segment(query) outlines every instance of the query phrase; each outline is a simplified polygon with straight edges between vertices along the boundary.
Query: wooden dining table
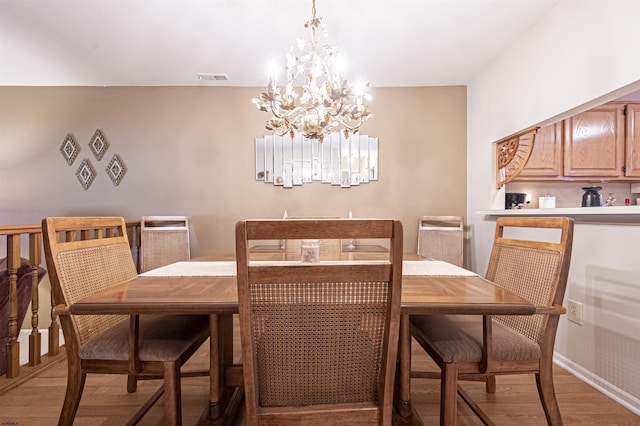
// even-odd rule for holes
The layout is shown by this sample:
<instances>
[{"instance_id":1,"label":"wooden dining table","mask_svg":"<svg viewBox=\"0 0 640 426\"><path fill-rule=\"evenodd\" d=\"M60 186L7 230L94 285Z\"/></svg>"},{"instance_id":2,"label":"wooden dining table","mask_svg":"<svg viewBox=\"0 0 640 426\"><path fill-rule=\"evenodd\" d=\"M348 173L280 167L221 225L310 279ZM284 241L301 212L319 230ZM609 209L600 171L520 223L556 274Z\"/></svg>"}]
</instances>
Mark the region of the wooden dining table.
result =
<instances>
[{"instance_id":1,"label":"wooden dining table","mask_svg":"<svg viewBox=\"0 0 640 426\"><path fill-rule=\"evenodd\" d=\"M210 387L209 404L201 418L200 424L222 425L235 415L242 401L243 391L242 365L233 363L233 315L238 313L238 305L236 276L140 276L83 299L70 306L70 313L75 314L204 314L210 315ZM409 330L409 314L466 314L481 315L518 314L528 315L535 313L535 307L524 299L476 275L405 275L412 272L405 269L402 282L399 366L395 402L396 410L401 423L420 423L411 405L410 392L410 355L411 336ZM378 250L362 248L358 250L344 251L337 257L344 260L375 260L388 259L388 253ZM279 250L255 250L250 260L286 261L286 254ZM234 254L220 254L197 258L192 261L220 262L236 260ZM404 258L409 261L422 259L414 254L405 254Z\"/></svg>"}]
</instances>

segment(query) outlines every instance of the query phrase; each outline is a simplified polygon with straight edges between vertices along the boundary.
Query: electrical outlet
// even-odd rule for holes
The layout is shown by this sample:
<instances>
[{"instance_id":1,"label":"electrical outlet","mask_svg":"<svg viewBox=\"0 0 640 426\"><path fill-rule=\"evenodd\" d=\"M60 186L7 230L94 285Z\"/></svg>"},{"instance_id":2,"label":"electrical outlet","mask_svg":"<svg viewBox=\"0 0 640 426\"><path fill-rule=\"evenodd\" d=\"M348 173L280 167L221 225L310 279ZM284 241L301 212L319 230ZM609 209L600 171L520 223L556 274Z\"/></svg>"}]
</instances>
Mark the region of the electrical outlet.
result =
<instances>
[{"instance_id":1,"label":"electrical outlet","mask_svg":"<svg viewBox=\"0 0 640 426\"><path fill-rule=\"evenodd\" d=\"M567 312L568 320L577 324L582 325L582 321L583 307L582 303L571 300L567 300Z\"/></svg>"}]
</instances>

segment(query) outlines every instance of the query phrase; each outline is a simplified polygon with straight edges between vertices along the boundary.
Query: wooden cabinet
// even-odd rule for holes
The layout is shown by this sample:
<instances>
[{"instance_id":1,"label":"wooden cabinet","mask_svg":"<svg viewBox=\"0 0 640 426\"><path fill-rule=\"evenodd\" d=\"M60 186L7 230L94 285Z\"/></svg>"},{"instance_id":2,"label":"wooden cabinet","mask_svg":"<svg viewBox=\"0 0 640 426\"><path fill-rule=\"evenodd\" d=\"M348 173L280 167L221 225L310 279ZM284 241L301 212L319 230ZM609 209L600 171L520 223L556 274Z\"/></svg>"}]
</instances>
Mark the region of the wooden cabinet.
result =
<instances>
[{"instance_id":1,"label":"wooden cabinet","mask_svg":"<svg viewBox=\"0 0 640 426\"><path fill-rule=\"evenodd\" d=\"M626 121L626 148L625 175L629 177L640 177L640 104L627 104L626 113L625 117Z\"/></svg>"},{"instance_id":2,"label":"wooden cabinet","mask_svg":"<svg viewBox=\"0 0 640 426\"><path fill-rule=\"evenodd\" d=\"M584 112L564 120L565 131L564 150L564 176L571 177L607 177L612 178L624 176L625 125L624 104L607 104Z\"/></svg>"},{"instance_id":3,"label":"wooden cabinet","mask_svg":"<svg viewBox=\"0 0 640 426\"><path fill-rule=\"evenodd\" d=\"M617 181L640 181L640 103L609 103L573 116L561 122L538 129L528 163L514 181L588 181L592 180Z\"/></svg>"},{"instance_id":4,"label":"wooden cabinet","mask_svg":"<svg viewBox=\"0 0 640 426\"><path fill-rule=\"evenodd\" d=\"M515 180L525 180L522 178L529 178L562 179L563 175L563 123L559 122L552 125L539 128L535 136L535 141L528 161L525 167Z\"/></svg>"}]
</instances>

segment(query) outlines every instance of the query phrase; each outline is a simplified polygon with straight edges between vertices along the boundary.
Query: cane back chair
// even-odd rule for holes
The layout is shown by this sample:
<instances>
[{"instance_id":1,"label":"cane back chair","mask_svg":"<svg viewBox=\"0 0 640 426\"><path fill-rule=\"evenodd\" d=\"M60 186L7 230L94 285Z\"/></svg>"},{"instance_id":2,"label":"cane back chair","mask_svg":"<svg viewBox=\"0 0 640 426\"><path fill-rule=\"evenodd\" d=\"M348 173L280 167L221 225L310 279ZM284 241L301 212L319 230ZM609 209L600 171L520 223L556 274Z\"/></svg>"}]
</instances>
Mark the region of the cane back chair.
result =
<instances>
[{"instance_id":1,"label":"cane back chair","mask_svg":"<svg viewBox=\"0 0 640 426\"><path fill-rule=\"evenodd\" d=\"M67 218L47 218L42 220L45 253L55 306L55 313L59 315L64 335L68 365L67 389L59 421L60 426L73 424L83 391L87 373L127 374L127 391L136 391L137 379L164 378L163 386L133 416L130 422L135 424L164 393L165 424L175 425L181 423L180 368L209 336L209 317L205 315L71 315L69 309L75 302L137 276L127 237L125 222L122 218L71 217Z\"/></svg>"},{"instance_id":2,"label":"cane back chair","mask_svg":"<svg viewBox=\"0 0 640 426\"><path fill-rule=\"evenodd\" d=\"M399 221L366 219L352 220L255 220L238 222L236 229L237 274L244 382L248 425L334 424L338 425L375 424L391 425L393 387L398 343L402 260L402 225ZM299 260L284 262L250 262L248 249L250 240L297 239L344 239L378 238L390 241L389 257L385 260L368 261L321 260L316 263L303 263Z\"/></svg>"},{"instance_id":3,"label":"cane back chair","mask_svg":"<svg viewBox=\"0 0 640 426\"><path fill-rule=\"evenodd\" d=\"M494 242L486 275L487 279L526 299L537 307L536 314L528 316L479 316L422 315L409 317L411 334L441 368L441 424L455 424L457 392L485 424L492 424L489 418L458 384L458 379L486 381L486 391L494 394L496 389L495 375L524 373L535 374L538 392L549 425L561 425L562 421L554 390L552 367L553 352L559 316L566 312L562 305L566 286L571 255L573 232L573 220L569 218L529 218L506 217L497 219ZM418 378L433 377L427 373L412 371L411 377ZM509 229L510 237L504 235L505 228Z\"/></svg>"},{"instance_id":4,"label":"cane back chair","mask_svg":"<svg viewBox=\"0 0 640 426\"><path fill-rule=\"evenodd\" d=\"M140 271L143 272L173 263L190 259L189 222L187 216L142 216L141 221Z\"/></svg>"},{"instance_id":5,"label":"cane back chair","mask_svg":"<svg viewBox=\"0 0 640 426\"><path fill-rule=\"evenodd\" d=\"M342 239L319 239L320 255L331 253L340 253L342 250ZM287 259L295 259L299 257L301 253L302 244L302 240L298 239L286 239L284 242L285 251ZM285 218L289 220L294 219L317 220L340 219L340 216L289 216Z\"/></svg>"},{"instance_id":6,"label":"cane back chair","mask_svg":"<svg viewBox=\"0 0 640 426\"><path fill-rule=\"evenodd\" d=\"M423 257L432 259L445 261L463 268L463 253L464 231L463 220L461 216L421 216L419 220L417 250L417 254Z\"/></svg>"}]
</instances>

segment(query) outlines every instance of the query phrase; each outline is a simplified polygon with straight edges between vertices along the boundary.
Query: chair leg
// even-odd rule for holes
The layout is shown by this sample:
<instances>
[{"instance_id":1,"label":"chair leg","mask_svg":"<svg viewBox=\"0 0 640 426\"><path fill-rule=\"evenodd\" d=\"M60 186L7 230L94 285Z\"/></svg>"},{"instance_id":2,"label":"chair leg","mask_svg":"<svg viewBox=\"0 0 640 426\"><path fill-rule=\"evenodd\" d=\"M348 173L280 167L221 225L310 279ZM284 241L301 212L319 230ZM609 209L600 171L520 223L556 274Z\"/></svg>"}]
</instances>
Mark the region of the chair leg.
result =
<instances>
[{"instance_id":1,"label":"chair leg","mask_svg":"<svg viewBox=\"0 0 640 426\"><path fill-rule=\"evenodd\" d=\"M181 411L181 394L180 371L180 366L178 362L164 362L164 403L165 425L180 426L182 418Z\"/></svg>"},{"instance_id":2,"label":"chair leg","mask_svg":"<svg viewBox=\"0 0 640 426\"><path fill-rule=\"evenodd\" d=\"M486 377L485 388L487 393L491 394L495 394L496 390L496 380L495 375L489 375L487 376Z\"/></svg>"},{"instance_id":3,"label":"chair leg","mask_svg":"<svg viewBox=\"0 0 640 426\"><path fill-rule=\"evenodd\" d=\"M135 375L128 375L127 380L127 391L128 393L132 393L136 392L137 388L137 376Z\"/></svg>"},{"instance_id":4,"label":"chair leg","mask_svg":"<svg viewBox=\"0 0 640 426\"><path fill-rule=\"evenodd\" d=\"M555 426L562 426L562 420L555 393L553 380L552 367L550 366L544 368L541 366L540 372L536 374L536 382L540 399L545 413L548 425Z\"/></svg>"},{"instance_id":5,"label":"chair leg","mask_svg":"<svg viewBox=\"0 0 640 426\"><path fill-rule=\"evenodd\" d=\"M81 372L79 365L72 365L69 362L68 369L67 386L63 405L58 424L60 426L69 426L73 425L83 390L86 378L86 373Z\"/></svg>"},{"instance_id":6,"label":"chair leg","mask_svg":"<svg viewBox=\"0 0 640 426\"><path fill-rule=\"evenodd\" d=\"M457 420L457 391L458 387L457 383L458 375L458 368L457 364L444 364L442 369L441 382L440 419L440 425L455 425Z\"/></svg>"}]
</instances>

